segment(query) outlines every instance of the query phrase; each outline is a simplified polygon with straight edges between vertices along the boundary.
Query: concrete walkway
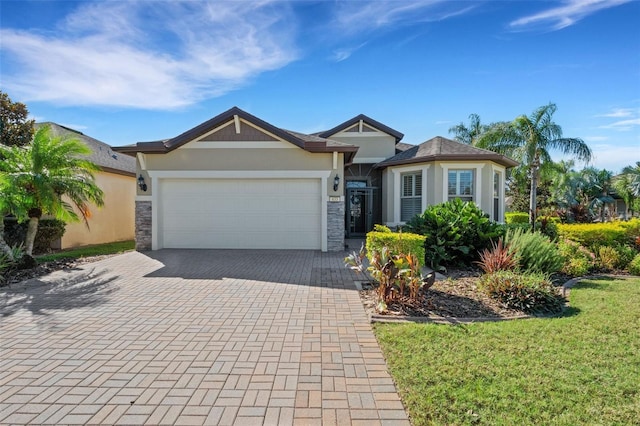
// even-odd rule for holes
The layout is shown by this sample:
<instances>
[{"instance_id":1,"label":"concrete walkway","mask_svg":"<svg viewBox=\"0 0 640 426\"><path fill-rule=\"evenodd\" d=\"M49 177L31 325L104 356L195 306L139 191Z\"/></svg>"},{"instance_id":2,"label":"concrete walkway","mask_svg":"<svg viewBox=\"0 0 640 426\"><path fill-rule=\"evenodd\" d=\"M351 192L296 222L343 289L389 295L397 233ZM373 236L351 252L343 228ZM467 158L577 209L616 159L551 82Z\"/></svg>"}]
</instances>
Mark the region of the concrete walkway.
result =
<instances>
[{"instance_id":1,"label":"concrete walkway","mask_svg":"<svg viewBox=\"0 0 640 426\"><path fill-rule=\"evenodd\" d=\"M334 424L408 424L407 417L352 282L356 276L341 263L345 253L331 254L309 251L270 251L164 250L150 253L131 252L68 271L59 271L43 278L0 289L0 424L237 424L241 425Z\"/></svg>"}]
</instances>

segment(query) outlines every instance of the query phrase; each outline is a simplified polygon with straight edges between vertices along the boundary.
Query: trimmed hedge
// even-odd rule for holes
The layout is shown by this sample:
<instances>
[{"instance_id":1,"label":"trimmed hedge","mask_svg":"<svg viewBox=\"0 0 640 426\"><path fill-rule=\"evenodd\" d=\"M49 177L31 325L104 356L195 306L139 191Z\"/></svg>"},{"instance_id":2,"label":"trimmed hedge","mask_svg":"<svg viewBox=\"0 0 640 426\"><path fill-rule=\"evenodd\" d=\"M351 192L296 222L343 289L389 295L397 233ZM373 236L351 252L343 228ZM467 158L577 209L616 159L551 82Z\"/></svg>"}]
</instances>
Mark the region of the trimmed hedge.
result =
<instances>
[{"instance_id":1,"label":"trimmed hedge","mask_svg":"<svg viewBox=\"0 0 640 426\"><path fill-rule=\"evenodd\" d=\"M634 219L627 222L614 221L616 222L582 224L558 224L558 233L561 238L565 238L578 243L588 248L592 251L597 252L599 247L604 246L615 246L632 244L635 239L640 235L640 219Z\"/></svg>"},{"instance_id":2,"label":"trimmed hedge","mask_svg":"<svg viewBox=\"0 0 640 426\"><path fill-rule=\"evenodd\" d=\"M528 224L529 222L529 217L528 213L524 212L506 212L505 215L505 223L508 224Z\"/></svg>"},{"instance_id":3,"label":"trimmed hedge","mask_svg":"<svg viewBox=\"0 0 640 426\"><path fill-rule=\"evenodd\" d=\"M425 240L425 236L409 233L380 232L374 231L367 233L366 242L367 255L370 261L374 251L380 252L384 246L388 247L391 253L396 254L414 254L421 264L425 256L425 247L424 249Z\"/></svg>"}]
</instances>

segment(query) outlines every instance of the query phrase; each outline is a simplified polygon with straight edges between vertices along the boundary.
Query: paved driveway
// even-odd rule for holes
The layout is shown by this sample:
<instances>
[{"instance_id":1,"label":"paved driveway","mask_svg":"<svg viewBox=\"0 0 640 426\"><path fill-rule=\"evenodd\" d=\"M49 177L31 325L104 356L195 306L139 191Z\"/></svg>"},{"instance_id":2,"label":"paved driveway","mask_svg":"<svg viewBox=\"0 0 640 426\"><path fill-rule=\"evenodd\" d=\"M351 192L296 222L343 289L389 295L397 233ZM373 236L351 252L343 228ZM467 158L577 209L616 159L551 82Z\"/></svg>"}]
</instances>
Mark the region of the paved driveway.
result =
<instances>
[{"instance_id":1,"label":"paved driveway","mask_svg":"<svg viewBox=\"0 0 640 426\"><path fill-rule=\"evenodd\" d=\"M161 424L368 424L409 424L353 284L354 274L342 265L343 254L330 254L311 251L266 251L166 250L145 254L132 252L8 288L0 288L0 424L46 423Z\"/></svg>"}]
</instances>

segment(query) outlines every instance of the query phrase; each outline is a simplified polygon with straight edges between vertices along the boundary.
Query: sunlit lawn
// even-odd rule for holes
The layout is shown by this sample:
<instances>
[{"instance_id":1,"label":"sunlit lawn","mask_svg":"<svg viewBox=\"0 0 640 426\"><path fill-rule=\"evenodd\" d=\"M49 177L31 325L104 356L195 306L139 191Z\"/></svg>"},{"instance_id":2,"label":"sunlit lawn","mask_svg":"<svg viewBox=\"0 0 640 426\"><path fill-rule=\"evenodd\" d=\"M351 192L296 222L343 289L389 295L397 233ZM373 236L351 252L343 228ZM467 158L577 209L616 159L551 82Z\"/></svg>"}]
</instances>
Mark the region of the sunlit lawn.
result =
<instances>
[{"instance_id":1,"label":"sunlit lawn","mask_svg":"<svg viewBox=\"0 0 640 426\"><path fill-rule=\"evenodd\" d=\"M625 279L601 279L584 281L570 292L571 309L562 317L452 326L428 324L376 324L375 330L403 400L415 425L440 424L503 424L507 425L534 424L574 425L583 424L640 424L640 277Z\"/></svg>"},{"instance_id":2,"label":"sunlit lawn","mask_svg":"<svg viewBox=\"0 0 640 426\"><path fill-rule=\"evenodd\" d=\"M122 253L122 252L135 249L135 242L131 240L132 241L124 241L91 246L83 247L75 249L66 250L50 254L41 255L36 257L37 262L40 263L63 259L72 259L84 257Z\"/></svg>"}]
</instances>

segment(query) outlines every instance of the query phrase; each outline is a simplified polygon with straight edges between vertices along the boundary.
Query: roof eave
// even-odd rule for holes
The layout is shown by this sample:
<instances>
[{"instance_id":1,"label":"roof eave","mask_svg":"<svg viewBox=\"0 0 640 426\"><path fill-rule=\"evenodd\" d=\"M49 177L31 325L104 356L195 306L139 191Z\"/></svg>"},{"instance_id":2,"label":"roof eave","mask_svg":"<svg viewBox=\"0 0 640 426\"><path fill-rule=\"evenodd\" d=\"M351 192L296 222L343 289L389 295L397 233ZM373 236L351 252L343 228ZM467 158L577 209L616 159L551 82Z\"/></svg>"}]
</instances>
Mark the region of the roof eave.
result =
<instances>
[{"instance_id":1,"label":"roof eave","mask_svg":"<svg viewBox=\"0 0 640 426\"><path fill-rule=\"evenodd\" d=\"M481 160L492 161L509 168L515 167L519 165L519 163L501 155L497 154L496 155L482 156L475 156L471 157L468 155L433 155L387 162L384 161L375 165L374 168L386 168L386 167L403 165L419 163L439 161L466 161Z\"/></svg>"}]
</instances>

